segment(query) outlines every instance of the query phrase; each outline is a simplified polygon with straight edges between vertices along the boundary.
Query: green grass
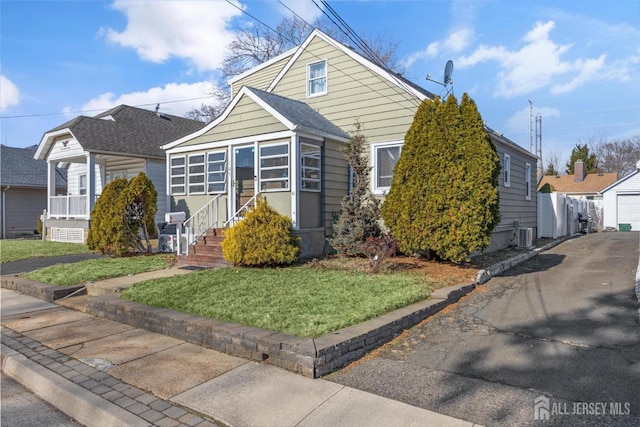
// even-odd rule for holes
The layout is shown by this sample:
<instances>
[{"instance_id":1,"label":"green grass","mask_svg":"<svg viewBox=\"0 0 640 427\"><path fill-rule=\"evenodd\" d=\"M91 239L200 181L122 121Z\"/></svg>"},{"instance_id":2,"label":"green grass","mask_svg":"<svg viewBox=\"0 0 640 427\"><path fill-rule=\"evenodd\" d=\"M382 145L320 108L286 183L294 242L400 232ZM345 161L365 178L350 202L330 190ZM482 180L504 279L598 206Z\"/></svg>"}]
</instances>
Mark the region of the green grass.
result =
<instances>
[{"instance_id":1,"label":"green grass","mask_svg":"<svg viewBox=\"0 0 640 427\"><path fill-rule=\"evenodd\" d=\"M364 321L428 297L432 286L422 276L410 274L388 274L368 275L363 273L298 267L275 269L244 269L228 268L199 271L190 274L140 283L122 293L121 298L152 306L168 308L184 312L236 323L259 327L296 336L315 337Z\"/></svg>"},{"instance_id":2,"label":"green grass","mask_svg":"<svg viewBox=\"0 0 640 427\"><path fill-rule=\"evenodd\" d=\"M57 256L62 255L71 255L85 253L90 253L89 249L83 244L45 241L39 240L8 240L4 239L0 241L0 257L1 263L4 263L33 258Z\"/></svg>"},{"instance_id":3,"label":"green grass","mask_svg":"<svg viewBox=\"0 0 640 427\"><path fill-rule=\"evenodd\" d=\"M160 255L127 257L121 258L99 258L82 261L70 264L60 264L23 274L22 277L55 285L64 286L74 285L104 279L123 276L161 269L170 266L167 256L159 254Z\"/></svg>"}]
</instances>

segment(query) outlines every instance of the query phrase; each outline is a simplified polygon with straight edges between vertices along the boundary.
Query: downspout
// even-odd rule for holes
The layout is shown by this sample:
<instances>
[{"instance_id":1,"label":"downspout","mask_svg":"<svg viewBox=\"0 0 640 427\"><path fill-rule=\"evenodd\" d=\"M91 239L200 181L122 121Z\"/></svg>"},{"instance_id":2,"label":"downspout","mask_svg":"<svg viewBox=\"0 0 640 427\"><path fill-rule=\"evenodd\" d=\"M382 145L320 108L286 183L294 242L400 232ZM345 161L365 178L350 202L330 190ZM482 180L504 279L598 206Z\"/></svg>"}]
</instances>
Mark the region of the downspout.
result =
<instances>
[{"instance_id":1,"label":"downspout","mask_svg":"<svg viewBox=\"0 0 640 427\"><path fill-rule=\"evenodd\" d=\"M2 192L2 239L6 239L6 193L11 187L9 184Z\"/></svg>"}]
</instances>

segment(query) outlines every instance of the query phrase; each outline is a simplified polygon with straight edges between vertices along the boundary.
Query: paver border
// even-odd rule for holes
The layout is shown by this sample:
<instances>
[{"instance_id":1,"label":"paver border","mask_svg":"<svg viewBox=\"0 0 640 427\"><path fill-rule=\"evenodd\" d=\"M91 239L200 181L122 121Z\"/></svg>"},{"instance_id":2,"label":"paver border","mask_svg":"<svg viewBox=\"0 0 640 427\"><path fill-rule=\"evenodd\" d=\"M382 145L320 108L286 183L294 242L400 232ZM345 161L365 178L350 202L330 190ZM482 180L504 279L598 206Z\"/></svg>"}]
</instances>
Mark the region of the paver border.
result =
<instances>
[{"instance_id":1,"label":"paver border","mask_svg":"<svg viewBox=\"0 0 640 427\"><path fill-rule=\"evenodd\" d=\"M417 324L455 302L481 284L487 282L490 278L547 250L574 236L570 236L554 241L540 248L533 249L479 271L476 281L439 289L433 292L429 299L395 310L373 319L312 339L288 335L260 328L222 321L119 299L116 293L89 298L87 302L87 313L169 336L232 355L260 362L268 363L311 378L318 378L343 367L360 358L370 351L390 341L405 330ZM16 277L2 280L2 286L43 299L62 294L65 287L52 286ZM62 291L57 293L46 288L55 288Z\"/></svg>"}]
</instances>

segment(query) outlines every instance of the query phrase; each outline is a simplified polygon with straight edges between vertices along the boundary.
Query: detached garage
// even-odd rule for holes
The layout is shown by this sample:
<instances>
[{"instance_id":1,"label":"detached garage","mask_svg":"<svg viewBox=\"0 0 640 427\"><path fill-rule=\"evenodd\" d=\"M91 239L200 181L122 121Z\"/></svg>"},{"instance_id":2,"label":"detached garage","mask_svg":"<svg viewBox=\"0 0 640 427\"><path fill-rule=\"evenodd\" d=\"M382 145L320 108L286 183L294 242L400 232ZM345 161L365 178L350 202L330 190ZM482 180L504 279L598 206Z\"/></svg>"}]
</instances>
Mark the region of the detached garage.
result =
<instances>
[{"instance_id":1,"label":"detached garage","mask_svg":"<svg viewBox=\"0 0 640 427\"><path fill-rule=\"evenodd\" d=\"M617 181L600 192L603 196L604 220L604 227L613 227L619 230L619 224L631 224L631 231L640 231L640 161L636 164L637 170Z\"/></svg>"}]
</instances>

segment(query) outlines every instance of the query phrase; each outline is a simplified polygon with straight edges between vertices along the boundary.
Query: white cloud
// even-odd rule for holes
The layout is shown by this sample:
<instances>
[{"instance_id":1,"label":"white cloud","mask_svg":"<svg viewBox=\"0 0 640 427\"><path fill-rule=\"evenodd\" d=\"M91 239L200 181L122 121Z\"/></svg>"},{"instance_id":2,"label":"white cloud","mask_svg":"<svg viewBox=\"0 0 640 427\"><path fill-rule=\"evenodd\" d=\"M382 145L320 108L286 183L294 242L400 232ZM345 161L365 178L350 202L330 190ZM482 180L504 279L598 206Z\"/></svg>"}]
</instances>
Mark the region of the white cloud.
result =
<instances>
[{"instance_id":1,"label":"white cloud","mask_svg":"<svg viewBox=\"0 0 640 427\"><path fill-rule=\"evenodd\" d=\"M569 92L594 79L604 69L606 54L596 58L579 58L574 61L563 61L561 57L571 49L572 44L560 45L554 42L549 36L550 31L554 28L554 20L544 23L538 22L523 38L525 45L518 50L511 51L503 46L491 46L481 45L469 55L463 56L456 61L456 65L461 68L470 67L485 61L498 61L502 70L497 74L498 82L494 95L508 98L529 93L537 89L552 85L551 92L557 94ZM569 80L562 83L556 82L563 76Z\"/></svg>"},{"instance_id":2,"label":"white cloud","mask_svg":"<svg viewBox=\"0 0 640 427\"><path fill-rule=\"evenodd\" d=\"M127 21L126 28L120 32L112 28L101 28L100 33L109 41L122 46L134 48L141 58L152 62L161 63L173 57L187 59L197 70L214 70L220 66L224 57L225 48L233 39L235 34L228 28L231 20L243 12L224 1L142 1L114 0L112 7L126 15ZM240 3L235 0L236 4L241 7Z\"/></svg>"},{"instance_id":3,"label":"white cloud","mask_svg":"<svg viewBox=\"0 0 640 427\"><path fill-rule=\"evenodd\" d=\"M475 31L471 28L459 28L449 33L450 34L444 39L429 43L425 49L411 54L403 60L403 67L408 68L418 61L421 60L433 58L443 55L457 53L468 47L475 36Z\"/></svg>"},{"instance_id":4,"label":"white cloud","mask_svg":"<svg viewBox=\"0 0 640 427\"><path fill-rule=\"evenodd\" d=\"M278 3L279 9L283 16L290 17L291 13L290 8L297 15L307 22L312 23L322 14L321 10L310 0L282 0L286 7ZM319 6L324 8L322 4L318 3Z\"/></svg>"},{"instance_id":5,"label":"white cloud","mask_svg":"<svg viewBox=\"0 0 640 427\"><path fill-rule=\"evenodd\" d=\"M18 105L20 101L20 92L17 86L7 78L0 74L0 112L4 112L11 106Z\"/></svg>"},{"instance_id":6,"label":"white cloud","mask_svg":"<svg viewBox=\"0 0 640 427\"><path fill-rule=\"evenodd\" d=\"M213 85L209 82L199 82L191 84L181 83L169 83L162 87L157 87L151 88L146 91L142 91L119 95L109 92L101 94L85 103L81 108L77 109L68 107L63 110L67 114L76 116L71 111L90 111L93 113L86 113L90 116L122 104L133 106L137 106L148 105L142 108L154 109L155 104L159 103L161 112L174 115L183 116L189 111L202 105L207 103L209 99L192 99L206 97L212 93ZM172 102L170 101L188 100L181 102Z\"/></svg>"}]
</instances>

